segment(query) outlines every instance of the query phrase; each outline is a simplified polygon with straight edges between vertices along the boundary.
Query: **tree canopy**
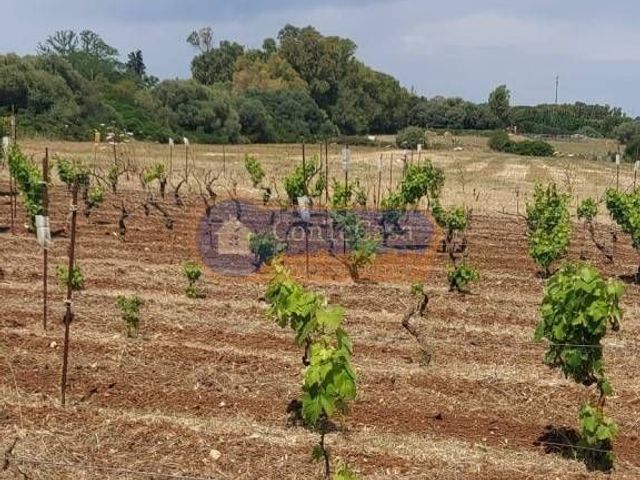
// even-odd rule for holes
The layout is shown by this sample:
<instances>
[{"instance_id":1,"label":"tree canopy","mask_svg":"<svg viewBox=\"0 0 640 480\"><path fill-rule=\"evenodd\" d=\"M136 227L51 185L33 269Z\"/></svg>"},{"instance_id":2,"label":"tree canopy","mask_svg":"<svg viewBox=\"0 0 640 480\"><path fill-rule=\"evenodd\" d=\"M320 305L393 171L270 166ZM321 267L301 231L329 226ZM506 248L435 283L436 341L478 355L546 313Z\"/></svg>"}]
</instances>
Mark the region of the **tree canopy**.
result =
<instances>
[{"instance_id":1,"label":"tree canopy","mask_svg":"<svg viewBox=\"0 0 640 480\"><path fill-rule=\"evenodd\" d=\"M203 142L286 142L341 135L393 134L411 125L424 129L489 130L516 124L521 132L561 134L587 133L591 136L616 136L627 142L640 131L636 125L617 108L579 103L571 105L510 106L510 90L504 85L498 86L489 96L487 103L477 104L459 98L421 97L409 91L394 77L370 68L356 57L357 46L351 39L323 35L315 28L286 25L272 38L265 39L259 48L249 48L231 40L216 38L215 32L209 27L194 31L185 38L195 51L191 64L192 79L160 81L149 73L141 50L135 48L121 60L120 52L94 31L57 31L38 44L35 55L20 56L9 54L0 56L0 116L8 114L14 107L17 111L23 133L87 140L101 124L115 125L135 134L137 138L165 141L170 137L184 135Z\"/></svg>"}]
</instances>

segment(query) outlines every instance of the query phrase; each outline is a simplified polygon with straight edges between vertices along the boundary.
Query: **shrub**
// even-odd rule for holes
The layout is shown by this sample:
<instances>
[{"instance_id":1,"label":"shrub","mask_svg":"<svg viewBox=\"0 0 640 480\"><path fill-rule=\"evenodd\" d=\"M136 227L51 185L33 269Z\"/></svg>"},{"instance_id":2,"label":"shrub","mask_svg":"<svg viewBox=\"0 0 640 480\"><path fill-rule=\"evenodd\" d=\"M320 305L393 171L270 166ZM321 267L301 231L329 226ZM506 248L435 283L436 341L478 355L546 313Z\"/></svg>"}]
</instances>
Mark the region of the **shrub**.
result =
<instances>
[{"instance_id":1,"label":"shrub","mask_svg":"<svg viewBox=\"0 0 640 480\"><path fill-rule=\"evenodd\" d=\"M80 267L76 265L72 270L71 279L71 286L73 291L78 291L84 289L85 283L85 279ZM58 265L56 268L56 275L58 284L62 289L66 289L69 276L68 266L64 265Z\"/></svg>"},{"instance_id":2,"label":"shrub","mask_svg":"<svg viewBox=\"0 0 640 480\"><path fill-rule=\"evenodd\" d=\"M502 130L498 130L493 132L489 138L488 144L491 149L495 151L503 152L508 151L510 147L514 142L510 139L509 135L506 131Z\"/></svg>"},{"instance_id":3,"label":"shrub","mask_svg":"<svg viewBox=\"0 0 640 480\"><path fill-rule=\"evenodd\" d=\"M416 150L419 144L425 144L425 135L426 131L422 128L417 126L410 126L397 133L396 142L399 147L414 150Z\"/></svg>"},{"instance_id":4,"label":"shrub","mask_svg":"<svg viewBox=\"0 0 640 480\"><path fill-rule=\"evenodd\" d=\"M493 133L490 137L488 145L494 151L509 153L525 156L537 156L544 157L553 156L555 150L553 146L546 142L538 140L526 140L519 142L512 141L507 132L501 130Z\"/></svg>"},{"instance_id":5,"label":"shrub","mask_svg":"<svg viewBox=\"0 0 640 480\"><path fill-rule=\"evenodd\" d=\"M518 155L525 156L549 157L554 155L555 151L554 147L550 144L546 142L538 140L526 140L519 142L515 142L509 147L508 152Z\"/></svg>"},{"instance_id":6,"label":"shrub","mask_svg":"<svg viewBox=\"0 0 640 480\"><path fill-rule=\"evenodd\" d=\"M140 308L143 304L143 302L137 295L125 296L121 295L117 297L117 305L120 310L122 318L125 324L127 337L134 337L138 335L139 331L140 318L139 317Z\"/></svg>"},{"instance_id":7,"label":"shrub","mask_svg":"<svg viewBox=\"0 0 640 480\"><path fill-rule=\"evenodd\" d=\"M278 241L276 236L270 232L258 232L260 233L250 234L249 239L250 250L254 254L255 260L254 264L259 268L262 264L269 263L276 257L285 250L286 246Z\"/></svg>"},{"instance_id":8,"label":"shrub","mask_svg":"<svg viewBox=\"0 0 640 480\"><path fill-rule=\"evenodd\" d=\"M196 284L202 276L202 268L197 263L193 262L188 262L183 265L183 273L186 278L188 282L188 286L185 288L185 292L188 298L195 299L204 297L204 295L197 289Z\"/></svg>"}]
</instances>

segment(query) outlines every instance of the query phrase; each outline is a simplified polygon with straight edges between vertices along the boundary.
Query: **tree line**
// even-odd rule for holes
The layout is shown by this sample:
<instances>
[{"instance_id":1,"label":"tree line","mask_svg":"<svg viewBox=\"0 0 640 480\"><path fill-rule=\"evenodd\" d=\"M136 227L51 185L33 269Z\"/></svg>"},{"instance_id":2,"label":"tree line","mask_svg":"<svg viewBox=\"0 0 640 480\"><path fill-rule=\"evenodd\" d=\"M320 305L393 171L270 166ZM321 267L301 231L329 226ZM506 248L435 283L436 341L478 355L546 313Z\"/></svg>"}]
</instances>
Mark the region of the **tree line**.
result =
<instances>
[{"instance_id":1,"label":"tree line","mask_svg":"<svg viewBox=\"0 0 640 480\"><path fill-rule=\"evenodd\" d=\"M492 130L517 125L519 132L564 135L579 133L589 136L611 136L620 124L633 122L618 108L580 103L560 105L510 106L510 91L503 85L493 90L486 103L477 104L458 98L418 96L406 89L392 76L372 69L356 58L356 45L351 39L323 35L311 26L301 28L286 24L274 38L266 38L260 48L248 48L234 41L222 40L216 43L212 29L205 28L192 32L186 40L194 49L190 79L161 80L148 74L141 50L131 51L123 61L119 52L94 31L58 31L39 44L34 55L21 56L10 54L0 55L0 115L7 116L13 109L18 113L23 134L82 140L92 138L92 132L108 124L132 133L139 139L167 141L169 137L186 136L200 142L215 143L259 142L294 142L302 138L326 138L340 135L391 134L412 125L423 128L455 130ZM8 126L0 122L0 133L7 133Z\"/></svg>"}]
</instances>

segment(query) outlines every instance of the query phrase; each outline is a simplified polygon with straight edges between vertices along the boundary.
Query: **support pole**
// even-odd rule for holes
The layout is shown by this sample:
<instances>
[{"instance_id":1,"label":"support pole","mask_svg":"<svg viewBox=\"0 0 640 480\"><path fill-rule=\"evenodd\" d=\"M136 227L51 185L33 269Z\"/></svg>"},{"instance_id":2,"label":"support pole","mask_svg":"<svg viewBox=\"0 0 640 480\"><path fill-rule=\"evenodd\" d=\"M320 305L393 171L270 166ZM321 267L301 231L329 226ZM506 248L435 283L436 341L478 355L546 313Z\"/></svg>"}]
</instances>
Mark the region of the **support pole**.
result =
<instances>
[{"instance_id":1,"label":"support pole","mask_svg":"<svg viewBox=\"0 0 640 480\"><path fill-rule=\"evenodd\" d=\"M48 245L44 245L43 250L43 329L47 330L48 302L47 298L48 296ZM49 171L48 167L49 153L48 148L46 148L42 164L43 188L43 216L48 218L49 202L48 193Z\"/></svg>"},{"instance_id":2,"label":"support pole","mask_svg":"<svg viewBox=\"0 0 640 480\"><path fill-rule=\"evenodd\" d=\"M61 385L61 403L64 407L66 403L67 372L68 370L68 361L70 337L70 326L74 317L71 300L73 291L72 286L72 277L75 265L75 250L78 196L79 184L76 178L73 188L73 198L71 206L71 232L68 265L67 292L65 303L66 309L63 319L65 329L64 338L63 359Z\"/></svg>"}]
</instances>

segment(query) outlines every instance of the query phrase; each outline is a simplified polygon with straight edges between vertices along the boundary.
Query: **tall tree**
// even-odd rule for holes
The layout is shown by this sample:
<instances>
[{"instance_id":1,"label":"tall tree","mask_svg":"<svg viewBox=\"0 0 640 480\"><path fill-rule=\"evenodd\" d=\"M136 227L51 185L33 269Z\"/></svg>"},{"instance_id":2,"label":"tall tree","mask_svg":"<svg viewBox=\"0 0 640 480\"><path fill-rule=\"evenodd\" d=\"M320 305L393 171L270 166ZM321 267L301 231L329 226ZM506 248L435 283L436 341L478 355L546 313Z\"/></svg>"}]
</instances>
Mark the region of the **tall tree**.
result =
<instances>
[{"instance_id":1,"label":"tall tree","mask_svg":"<svg viewBox=\"0 0 640 480\"><path fill-rule=\"evenodd\" d=\"M144 79L146 72L146 67L144 62L143 55L141 50L136 50L128 54L128 60L125 65L126 70L133 75L140 79Z\"/></svg>"},{"instance_id":2,"label":"tall tree","mask_svg":"<svg viewBox=\"0 0 640 480\"><path fill-rule=\"evenodd\" d=\"M200 50L201 53L206 53L210 51L214 48L213 35L213 31L211 27L204 27L196 31L195 29L187 38L187 42L191 45Z\"/></svg>"},{"instance_id":3,"label":"tall tree","mask_svg":"<svg viewBox=\"0 0 640 480\"><path fill-rule=\"evenodd\" d=\"M56 32L52 35L48 36L44 43L39 43L37 47L37 52L41 54L47 54L52 53L64 56L67 56L77 51L79 43L78 35L73 30L61 30Z\"/></svg>"},{"instance_id":4,"label":"tall tree","mask_svg":"<svg viewBox=\"0 0 640 480\"><path fill-rule=\"evenodd\" d=\"M491 92L489 96L488 103L490 109L495 116L505 125L509 125L510 115L510 102L511 94L506 85L500 85Z\"/></svg>"}]
</instances>

